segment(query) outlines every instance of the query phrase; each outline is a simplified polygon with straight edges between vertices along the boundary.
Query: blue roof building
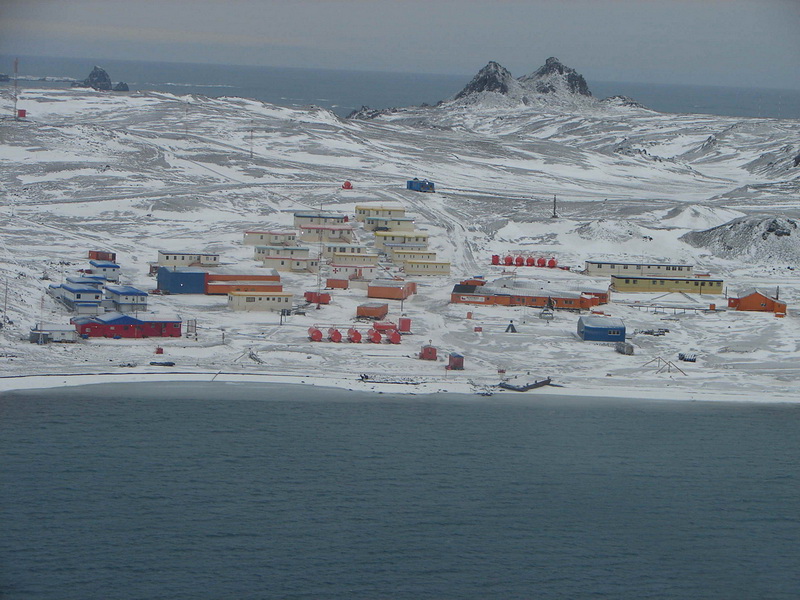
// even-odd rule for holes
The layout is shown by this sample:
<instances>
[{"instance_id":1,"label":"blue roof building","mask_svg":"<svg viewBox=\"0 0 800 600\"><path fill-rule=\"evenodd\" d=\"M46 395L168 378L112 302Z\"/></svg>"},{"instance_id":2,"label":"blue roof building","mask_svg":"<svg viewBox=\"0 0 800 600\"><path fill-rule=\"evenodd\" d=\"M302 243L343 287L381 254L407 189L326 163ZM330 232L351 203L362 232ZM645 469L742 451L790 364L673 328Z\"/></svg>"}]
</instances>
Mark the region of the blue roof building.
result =
<instances>
[{"instance_id":1,"label":"blue roof building","mask_svg":"<svg viewBox=\"0 0 800 600\"><path fill-rule=\"evenodd\" d=\"M624 323L621 319L594 315L582 316L578 319L577 330L578 336L585 341L613 342L624 341L626 332Z\"/></svg>"},{"instance_id":2,"label":"blue roof building","mask_svg":"<svg viewBox=\"0 0 800 600\"><path fill-rule=\"evenodd\" d=\"M89 263L91 267L92 274L105 276L106 279L110 281L119 281L119 273L120 267L115 263L110 261L94 260L90 260Z\"/></svg>"},{"instance_id":3,"label":"blue roof building","mask_svg":"<svg viewBox=\"0 0 800 600\"><path fill-rule=\"evenodd\" d=\"M107 297L111 302L113 309L121 313L143 311L147 311L147 305L148 293L128 285L110 285L105 288Z\"/></svg>"}]
</instances>

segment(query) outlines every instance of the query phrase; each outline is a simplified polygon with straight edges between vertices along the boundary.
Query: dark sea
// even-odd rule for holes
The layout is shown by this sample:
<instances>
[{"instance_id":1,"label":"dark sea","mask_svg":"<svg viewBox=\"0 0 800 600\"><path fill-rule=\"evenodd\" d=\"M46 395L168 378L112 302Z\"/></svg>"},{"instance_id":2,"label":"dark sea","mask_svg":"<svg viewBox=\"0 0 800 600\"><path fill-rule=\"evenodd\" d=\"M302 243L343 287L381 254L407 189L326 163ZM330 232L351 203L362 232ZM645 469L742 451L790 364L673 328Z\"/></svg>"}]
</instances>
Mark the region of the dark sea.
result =
<instances>
[{"instance_id":1,"label":"dark sea","mask_svg":"<svg viewBox=\"0 0 800 600\"><path fill-rule=\"evenodd\" d=\"M21 599L397 599L759 599L797 600L800 586L800 405L744 404L555 398L532 393L489 396L363 394L337 390L291 386L182 383L105 385L0 394L0 599Z\"/></svg>"},{"instance_id":2,"label":"dark sea","mask_svg":"<svg viewBox=\"0 0 800 600\"><path fill-rule=\"evenodd\" d=\"M364 105L374 108L401 107L435 103L453 96L469 82L473 75L399 73L175 63L20 56L19 73L27 77L57 77L84 80L96 63L104 68L114 82L125 81L132 90L154 90L182 95L197 94L214 97L237 96L288 106L312 104L328 108L343 117ZM620 82L590 81L589 86L595 97L602 98L614 95L626 95L655 110L673 113L704 113L720 115L800 119L800 90L759 89ZM0 72L12 72L14 57L0 55ZM21 87L43 87L43 82L24 80L19 82ZM69 86L63 83L47 83L48 86Z\"/></svg>"}]
</instances>

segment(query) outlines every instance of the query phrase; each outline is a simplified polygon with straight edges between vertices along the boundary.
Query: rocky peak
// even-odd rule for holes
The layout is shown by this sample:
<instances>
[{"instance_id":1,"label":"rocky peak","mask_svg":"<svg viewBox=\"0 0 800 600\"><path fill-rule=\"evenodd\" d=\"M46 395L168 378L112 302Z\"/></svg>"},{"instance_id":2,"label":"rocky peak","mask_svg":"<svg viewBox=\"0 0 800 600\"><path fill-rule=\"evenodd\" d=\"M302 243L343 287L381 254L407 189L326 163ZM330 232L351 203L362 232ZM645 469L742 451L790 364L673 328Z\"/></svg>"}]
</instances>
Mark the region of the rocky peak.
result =
<instances>
[{"instance_id":1,"label":"rocky peak","mask_svg":"<svg viewBox=\"0 0 800 600\"><path fill-rule=\"evenodd\" d=\"M520 78L521 82L541 94L555 93L562 90L574 94L586 96L592 96L584 77L571 68L566 66L553 56L546 60L544 65L534 72Z\"/></svg>"},{"instance_id":2,"label":"rocky peak","mask_svg":"<svg viewBox=\"0 0 800 600\"><path fill-rule=\"evenodd\" d=\"M471 95L483 92L495 92L503 95L507 95L511 92L519 89L519 85L510 72L498 63L494 61L490 61L487 65L480 70L476 75L455 97L456 100Z\"/></svg>"},{"instance_id":3,"label":"rocky peak","mask_svg":"<svg viewBox=\"0 0 800 600\"><path fill-rule=\"evenodd\" d=\"M95 66L85 81L84 79L84 85L97 90L112 90L112 83L109 76L105 70L98 66Z\"/></svg>"}]
</instances>

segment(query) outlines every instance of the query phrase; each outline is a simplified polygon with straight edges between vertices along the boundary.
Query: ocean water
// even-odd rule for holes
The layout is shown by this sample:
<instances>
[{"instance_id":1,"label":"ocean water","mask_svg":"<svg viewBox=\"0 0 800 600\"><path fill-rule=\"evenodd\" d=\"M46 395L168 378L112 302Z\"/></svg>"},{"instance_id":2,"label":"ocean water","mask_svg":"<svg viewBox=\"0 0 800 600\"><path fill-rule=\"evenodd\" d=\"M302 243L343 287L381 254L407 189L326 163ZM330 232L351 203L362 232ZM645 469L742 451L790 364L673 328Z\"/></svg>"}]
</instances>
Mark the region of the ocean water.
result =
<instances>
[{"instance_id":1,"label":"ocean water","mask_svg":"<svg viewBox=\"0 0 800 600\"><path fill-rule=\"evenodd\" d=\"M23 56L20 60L20 74L35 77L66 77L81 80L87 77L94 64L100 64L114 81L126 81L132 90L152 90L181 94L198 94L215 97L236 96L256 99L280 105L316 105L328 108L343 117L364 105L374 108L400 107L434 103L453 96L469 82L473 75L399 73L219 65L85 59ZM602 98L613 95L626 95L655 110L677 113L703 113L725 115L800 119L800 90L759 89L598 81L588 80L594 97ZM0 55L0 73L13 71L13 57ZM20 81L21 86L42 87L42 82Z\"/></svg>"},{"instance_id":2,"label":"ocean water","mask_svg":"<svg viewBox=\"0 0 800 600\"><path fill-rule=\"evenodd\" d=\"M446 395L404 397L288 386L215 384L134 384L7 393L0 396L0 594L3 599L362 599L562 599L566 598L653 599L793 599L800 589L800 462L799 407L794 405L695 403L553 398L531 394L473 397Z\"/></svg>"}]
</instances>

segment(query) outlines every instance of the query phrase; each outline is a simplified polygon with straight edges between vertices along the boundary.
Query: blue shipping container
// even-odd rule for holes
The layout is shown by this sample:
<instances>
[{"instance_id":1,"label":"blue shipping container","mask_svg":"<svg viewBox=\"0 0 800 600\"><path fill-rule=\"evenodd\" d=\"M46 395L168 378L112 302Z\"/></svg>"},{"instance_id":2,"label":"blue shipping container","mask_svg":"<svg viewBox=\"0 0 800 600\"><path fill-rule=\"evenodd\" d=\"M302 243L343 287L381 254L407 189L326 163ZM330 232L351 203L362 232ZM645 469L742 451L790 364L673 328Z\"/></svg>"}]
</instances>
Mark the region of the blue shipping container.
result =
<instances>
[{"instance_id":1,"label":"blue shipping container","mask_svg":"<svg viewBox=\"0 0 800 600\"><path fill-rule=\"evenodd\" d=\"M425 192L435 192L435 186L434 182L424 179L422 180L415 178L412 180L407 181L407 189L416 191Z\"/></svg>"}]
</instances>

